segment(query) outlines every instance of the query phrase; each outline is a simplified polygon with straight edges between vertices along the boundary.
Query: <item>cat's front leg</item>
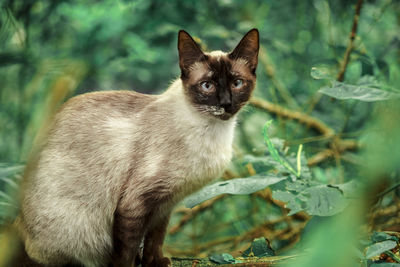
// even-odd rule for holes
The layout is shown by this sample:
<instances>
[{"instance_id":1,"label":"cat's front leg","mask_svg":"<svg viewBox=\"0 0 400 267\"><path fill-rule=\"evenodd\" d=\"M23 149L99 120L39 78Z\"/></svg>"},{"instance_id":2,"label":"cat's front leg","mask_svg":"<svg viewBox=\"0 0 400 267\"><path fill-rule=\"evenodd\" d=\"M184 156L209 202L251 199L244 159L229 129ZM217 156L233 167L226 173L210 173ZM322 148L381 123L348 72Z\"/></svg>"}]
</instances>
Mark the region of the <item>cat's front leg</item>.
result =
<instances>
[{"instance_id":1,"label":"cat's front leg","mask_svg":"<svg viewBox=\"0 0 400 267\"><path fill-rule=\"evenodd\" d=\"M145 230L145 225L146 215L119 207L116 212L114 217L113 234L113 253L112 258L113 262L113 266L130 267L135 267L135 262L139 257L140 244L143 239Z\"/></svg>"},{"instance_id":2,"label":"cat's front leg","mask_svg":"<svg viewBox=\"0 0 400 267\"><path fill-rule=\"evenodd\" d=\"M145 236L142 263L142 267L166 267L171 266L171 262L169 258L163 256L162 247L164 240L169 220L169 214L158 219L156 223L150 228L148 230Z\"/></svg>"}]
</instances>

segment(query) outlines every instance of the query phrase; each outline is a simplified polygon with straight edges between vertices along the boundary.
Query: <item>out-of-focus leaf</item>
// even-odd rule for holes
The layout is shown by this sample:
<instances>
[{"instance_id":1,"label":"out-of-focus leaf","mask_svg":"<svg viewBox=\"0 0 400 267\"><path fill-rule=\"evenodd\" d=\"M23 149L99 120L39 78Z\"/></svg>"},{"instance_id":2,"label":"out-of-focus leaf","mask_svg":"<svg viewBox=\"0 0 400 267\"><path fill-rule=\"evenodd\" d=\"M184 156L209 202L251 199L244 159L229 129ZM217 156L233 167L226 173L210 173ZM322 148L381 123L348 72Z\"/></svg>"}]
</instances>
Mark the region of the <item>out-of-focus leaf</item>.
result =
<instances>
[{"instance_id":1,"label":"out-of-focus leaf","mask_svg":"<svg viewBox=\"0 0 400 267\"><path fill-rule=\"evenodd\" d=\"M23 165L15 165L17 166L0 167L0 178L13 176L14 175L22 172L25 166Z\"/></svg>"},{"instance_id":2,"label":"out-of-focus leaf","mask_svg":"<svg viewBox=\"0 0 400 267\"><path fill-rule=\"evenodd\" d=\"M242 255L244 257L260 257L271 256L275 256L275 252L274 251L271 247L268 241L263 237L259 238L254 239L249 248L244 251Z\"/></svg>"},{"instance_id":3,"label":"out-of-focus leaf","mask_svg":"<svg viewBox=\"0 0 400 267\"><path fill-rule=\"evenodd\" d=\"M25 54L8 52L9 53L5 52L4 53L0 53L0 66L3 67L9 65L22 63L26 63L29 59Z\"/></svg>"},{"instance_id":4,"label":"out-of-focus leaf","mask_svg":"<svg viewBox=\"0 0 400 267\"><path fill-rule=\"evenodd\" d=\"M275 184L287 178L286 177L266 176L254 176L247 178L238 178L226 181L216 183L205 187L199 191L182 200L187 207L191 208L206 200L210 199L216 196L223 194L244 195L253 193L263 189L273 184Z\"/></svg>"},{"instance_id":5,"label":"out-of-focus leaf","mask_svg":"<svg viewBox=\"0 0 400 267\"><path fill-rule=\"evenodd\" d=\"M233 256L227 253L222 253L224 254L216 254L212 255L209 257L210 261L212 261L219 264L226 264L235 263L236 261Z\"/></svg>"},{"instance_id":6,"label":"out-of-focus leaf","mask_svg":"<svg viewBox=\"0 0 400 267\"><path fill-rule=\"evenodd\" d=\"M381 242L375 243L368 247L366 253L366 258L373 258L371 257L377 256L384 252L394 248L398 244L394 241L390 240L386 240Z\"/></svg>"},{"instance_id":7,"label":"out-of-focus leaf","mask_svg":"<svg viewBox=\"0 0 400 267\"><path fill-rule=\"evenodd\" d=\"M381 263L374 263L369 266L371 267L400 267L400 264L398 263L388 263L385 262Z\"/></svg>"},{"instance_id":8,"label":"out-of-focus leaf","mask_svg":"<svg viewBox=\"0 0 400 267\"><path fill-rule=\"evenodd\" d=\"M391 92L375 88L370 86L366 84L356 85L351 85L340 82L334 81L331 87L326 86L320 89L319 92L341 100L352 99L368 102L371 102L385 100L400 98L400 93Z\"/></svg>"},{"instance_id":9,"label":"out-of-focus leaf","mask_svg":"<svg viewBox=\"0 0 400 267\"><path fill-rule=\"evenodd\" d=\"M327 66L315 66L311 68L311 70L310 75L315 79L327 79L331 80L333 79L332 72Z\"/></svg>"},{"instance_id":10,"label":"out-of-focus leaf","mask_svg":"<svg viewBox=\"0 0 400 267\"><path fill-rule=\"evenodd\" d=\"M377 79L373 76L369 75L364 75L358 80L357 85L364 85L370 87L374 87L379 88L381 85Z\"/></svg>"}]
</instances>

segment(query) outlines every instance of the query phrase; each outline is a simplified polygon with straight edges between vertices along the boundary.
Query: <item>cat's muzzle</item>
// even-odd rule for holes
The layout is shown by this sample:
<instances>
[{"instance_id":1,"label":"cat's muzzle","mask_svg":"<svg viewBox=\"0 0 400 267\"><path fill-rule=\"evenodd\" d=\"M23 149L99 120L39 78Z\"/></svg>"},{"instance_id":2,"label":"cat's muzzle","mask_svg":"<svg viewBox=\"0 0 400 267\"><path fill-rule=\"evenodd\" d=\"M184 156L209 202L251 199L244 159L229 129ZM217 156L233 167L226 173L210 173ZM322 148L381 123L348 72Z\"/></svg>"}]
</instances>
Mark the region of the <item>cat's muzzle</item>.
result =
<instances>
[{"instance_id":1,"label":"cat's muzzle","mask_svg":"<svg viewBox=\"0 0 400 267\"><path fill-rule=\"evenodd\" d=\"M232 117L232 114L226 111L224 107L216 106L207 106L207 111L211 114L218 118L223 120L227 120Z\"/></svg>"}]
</instances>

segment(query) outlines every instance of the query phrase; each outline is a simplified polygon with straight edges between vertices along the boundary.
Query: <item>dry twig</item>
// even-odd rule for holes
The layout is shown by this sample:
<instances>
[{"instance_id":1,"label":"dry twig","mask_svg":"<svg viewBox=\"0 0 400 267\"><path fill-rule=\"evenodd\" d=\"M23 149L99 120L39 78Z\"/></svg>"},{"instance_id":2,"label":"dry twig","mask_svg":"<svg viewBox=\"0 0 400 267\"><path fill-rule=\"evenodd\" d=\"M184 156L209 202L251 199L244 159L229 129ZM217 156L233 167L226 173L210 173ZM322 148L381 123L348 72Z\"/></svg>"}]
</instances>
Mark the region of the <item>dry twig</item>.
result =
<instances>
[{"instance_id":1,"label":"dry twig","mask_svg":"<svg viewBox=\"0 0 400 267\"><path fill-rule=\"evenodd\" d=\"M250 99L249 103L255 107L265 110L278 116L299 121L299 122L308 126L318 131L325 136L332 137L334 134L334 130L321 121L311 116L301 112L297 111L293 111L280 105L269 102L269 101L254 97Z\"/></svg>"},{"instance_id":2,"label":"dry twig","mask_svg":"<svg viewBox=\"0 0 400 267\"><path fill-rule=\"evenodd\" d=\"M354 41L357 35L358 23L360 15L363 2L363 0L358 0L356 6L355 14L354 14L352 26L349 37L349 41L341 63L339 71L337 75L337 81L341 82L344 80L345 74L350 58L351 52L353 51L354 47ZM317 93L311 101L310 106L307 112L308 113L310 113L314 108L320 100L322 98L322 94L321 93Z\"/></svg>"},{"instance_id":3,"label":"dry twig","mask_svg":"<svg viewBox=\"0 0 400 267\"><path fill-rule=\"evenodd\" d=\"M225 197L227 195L220 195L216 197L206 201L192 208L192 209L188 208L184 208L176 211L177 212L182 212L186 214L181 218L181 219L177 225L173 226L169 229L169 234L173 235L174 234L175 234L188 222L197 214L202 211L203 211L212 206L216 202Z\"/></svg>"},{"instance_id":4,"label":"dry twig","mask_svg":"<svg viewBox=\"0 0 400 267\"><path fill-rule=\"evenodd\" d=\"M342 153L348 150L353 150L357 149L358 145L356 141L351 139L345 140L337 137L334 130L323 122L316 118L302 112L298 111L294 111L276 104L269 102L269 101L253 97L251 98L249 103L253 106L274 114L280 117L284 117L290 119L295 120L307 126L316 130L322 134L326 139L332 139L331 146L329 149L326 149L316 154L307 161L309 166L315 165L331 157L338 156Z\"/></svg>"},{"instance_id":5,"label":"dry twig","mask_svg":"<svg viewBox=\"0 0 400 267\"><path fill-rule=\"evenodd\" d=\"M350 55L354 48L354 41L357 34L358 23L362 6L363 2L363 0L358 0L356 5L356 9L355 14L353 18L353 22L352 27L349 38L349 42L347 46L339 72L337 76L337 81L342 82L344 79L344 77L348 63L349 63Z\"/></svg>"}]
</instances>

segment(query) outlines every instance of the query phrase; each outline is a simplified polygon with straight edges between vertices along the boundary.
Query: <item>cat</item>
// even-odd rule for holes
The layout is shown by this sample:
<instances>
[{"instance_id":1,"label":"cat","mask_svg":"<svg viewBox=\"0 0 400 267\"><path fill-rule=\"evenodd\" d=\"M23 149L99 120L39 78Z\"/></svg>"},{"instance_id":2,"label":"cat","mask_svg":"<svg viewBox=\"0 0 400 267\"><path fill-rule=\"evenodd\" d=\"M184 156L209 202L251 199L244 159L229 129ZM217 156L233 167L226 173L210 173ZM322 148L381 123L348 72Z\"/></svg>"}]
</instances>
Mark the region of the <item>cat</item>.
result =
<instances>
[{"instance_id":1,"label":"cat","mask_svg":"<svg viewBox=\"0 0 400 267\"><path fill-rule=\"evenodd\" d=\"M74 97L67 101L56 115L45 143L23 185L21 211L16 223L24 241L25 249L31 259L46 266L61 266L65 264L82 264L86 266L134 266L140 262L144 266L170 266L170 260L162 254L162 246L170 214L175 204L221 175L231 158L235 122L238 112L248 101L255 86L259 44L259 34L257 29L251 29L241 40L232 52L226 53L219 51L203 52L190 35L181 29L178 35L179 63L181 74L162 95L149 95L128 91L108 91L87 93ZM144 247L140 253L140 245L143 241Z\"/></svg>"}]
</instances>

